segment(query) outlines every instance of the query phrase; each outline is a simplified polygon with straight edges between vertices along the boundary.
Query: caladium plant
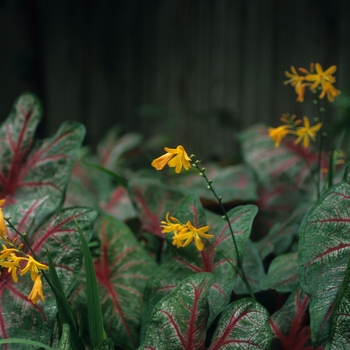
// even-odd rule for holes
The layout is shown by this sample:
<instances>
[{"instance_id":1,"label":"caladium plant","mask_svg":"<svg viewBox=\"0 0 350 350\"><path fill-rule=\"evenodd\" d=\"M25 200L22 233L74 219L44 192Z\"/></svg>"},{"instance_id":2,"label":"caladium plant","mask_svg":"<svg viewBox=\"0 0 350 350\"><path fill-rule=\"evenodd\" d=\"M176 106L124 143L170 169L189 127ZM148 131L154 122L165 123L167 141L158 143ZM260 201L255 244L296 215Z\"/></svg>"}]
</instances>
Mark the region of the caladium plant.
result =
<instances>
[{"instance_id":1,"label":"caladium plant","mask_svg":"<svg viewBox=\"0 0 350 350\"><path fill-rule=\"evenodd\" d=\"M225 167L215 164L205 167L181 146L165 149L166 153L149 164L159 171L169 164L170 171L159 176L153 168L139 169L129 159L143 147L141 137L135 134L120 135L114 130L98 145L97 156L82 154L81 143L85 129L76 122L65 122L52 138L34 142L35 129L41 117L41 106L33 95L27 94L19 97L9 118L0 129L0 145L2 160L0 167L0 190L5 203L0 213L10 217L11 226L6 237L8 243L25 236L32 252L26 245L21 247L23 254L34 254L39 261L54 267L53 282L60 281L59 297L44 280L42 290L46 300L34 304L28 296L32 283L22 275L24 265L18 265L18 282L14 283L7 256L2 251L0 283L0 333L2 338L26 338L42 344L44 348L75 349L216 349L347 349L350 339L349 298L350 167L338 167L334 152L328 157L321 147L316 151L311 143L322 126L321 121L312 126L306 117L301 121L293 117L283 116L284 126L269 129L263 125L255 125L241 132L238 138L243 162ZM324 72L317 63L316 74L305 70L301 82L310 81L301 91L299 85L294 85L300 101L316 75L321 79L326 75L328 84L311 85L322 90L320 98L334 99L339 93L333 86L333 66ZM60 321L68 315L77 315L69 327L57 321L57 309ZM22 349L19 344L7 343L5 349ZM89 262L82 267L82 251ZM62 317L62 304L69 310ZM95 304L95 313L91 313L92 299ZM95 321L97 331L90 337ZM4 229L0 219L0 238ZM289 76L296 77L294 66ZM87 243L91 237L90 252Z\"/></svg>"}]
</instances>

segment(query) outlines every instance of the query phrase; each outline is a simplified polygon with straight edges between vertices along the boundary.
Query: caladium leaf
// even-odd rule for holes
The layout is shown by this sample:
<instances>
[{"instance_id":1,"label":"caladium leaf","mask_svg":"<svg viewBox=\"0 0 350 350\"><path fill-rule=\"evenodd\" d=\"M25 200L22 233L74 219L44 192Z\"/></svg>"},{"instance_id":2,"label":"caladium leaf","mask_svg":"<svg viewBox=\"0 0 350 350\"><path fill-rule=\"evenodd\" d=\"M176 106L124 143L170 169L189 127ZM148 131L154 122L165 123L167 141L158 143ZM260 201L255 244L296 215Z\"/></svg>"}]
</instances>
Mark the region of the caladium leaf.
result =
<instances>
[{"instance_id":1,"label":"caladium leaf","mask_svg":"<svg viewBox=\"0 0 350 350\"><path fill-rule=\"evenodd\" d=\"M245 349L249 350L258 349L270 349L271 335L271 330L269 324L269 316L267 310L259 303L249 298L245 298L234 302L227 306L220 317L216 330L215 330L209 350L220 349L238 349L236 350Z\"/></svg>"},{"instance_id":2,"label":"caladium leaf","mask_svg":"<svg viewBox=\"0 0 350 350\"><path fill-rule=\"evenodd\" d=\"M309 149L294 144L293 140L285 139L279 147L275 147L273 142L269 136L267 128L263 125L254 125L241 132L239 136L239 140L241 144L243 157L246 163L252 167L258 177L259 183L264 183L278 180L296 189L303 189L309 191L314 188L309 184L311 183L310 172L310 167L316 166L318 161L318 154L311 153ZM326 154L322 154L321 163L322 167L326 167L328 162Z\"/></svg>"},{"instance_id":3,"label":"caladium leaf","mask_svg":"<svg viewBox=\"0 0 350 350\"><path fill-rule=\"evenodd\" d=\"M6 121L2 125L0 129L0 143L1 165L1 171L0 176L2 192L6 191L14 194L15 189L6 188L10 179L17 175L32 147L34 140L34 136L36 128L42 116L42 108L38 99L33 94L22 94L15 102L11 113Z\"/></svg>"},{"instance_id":4,"label":"caladium leaf","mask_svg":"<svg viewBox=\"0 0 350 350\"><path fill-rule=\"evenodd\" d=\"M130 181L128 189L130 196L136 208L136 211L142 224L142 230L150 233L162 238L163 240L164 236L160 227L160 222L164 220L167 212L174 213L183 198L183 195L167 186L163 185L159 182L148 179L137 178L137 179Z\"/></svg>"},{"instance_id":5,"label":"caladium leaf","mask_svg":"<svg viewBox=\"0 0 350 350\"><path fill-rule=\"evenodd\" d=\"M271 316L270 321L270 325L272 330L273 336L271 347L272 350L283 350L296 349L311 350L315 349L311 342L311 332L309 324L309 317L308 312L309 298L302 290L297 290L291 294L281 309Z\"/></svg>"},{"instance_id":6,"label":"caladium leaf","mask_svg":"<svg viewBox=\"0 0 350 350\"><path fill-rule=\"evenodd\" d=\"M332 313L331 326L327 344L326 350L337 349L345 349L349 346L350 342L349 330L350 324L350 283L350 258L349 256L347 268L341 287L340 291L337 297L335 305Z\"/></svg>"},{"instance_id":7,"label":"caladium leaf","mask_svg":"<svg viewBox=\"0 0 350 350\"><path fill-rule=\"evenodd\" d=\"M206 176L214 181L216 193L222 196L223 203L234 202L252 202L257 201L258 197L257 192L257 188L254 174L250 168L243 164L231 166L223 168L213 165L206 165ZM197 172L181 177L177 182L180 189L184 191L184 193L196 193L203 201L203 199L212 203L217 203L216 199L211 191L208 190L203 181L203 178L199 176Z\"/></svg>"},{"instance_id":8,"label":"caladium leaf","mask_svg":"<svg viewBox=\"0 0 350 350\"><path fill-rule=\"evenodd\" d=\"M148 280L154 273L156 266L155 262L150 258L140 245L131 231L124 223L112 217L104 216L98 226L98 234L101 240L101 255L94 263L99 290L104 326L106 333L113 341L115 345L127 349L134 349L138 344L138 340L140 324L140 320L144 289ZM72 294L72 299L74 304L82 314L86 322L86 315L85 272L80 276L79 284Z\"/></svg>"},{"instance_id":9,"label":"caladium leaf","mask_svg":"<svg viewBox=\"0 0 350 350\"><path fill-rule=\"evenodd\" d=\"M292 252L278 256L270 263L268 274L262 277L261 281L261 285L263 289L274 289L280 293L291 292L297 288L299 283L297 270L298 262L298 255L296 252Z\"/></svg>"},{"instance_id":10,"label":"caladium leaf","mask_svg":"<svg viewBox=\"0 0 350 350\"><path fill-rule=\"evenodd\" d=\"M329 322L334 304L344 278L348 260L350 241L349 234L350 212L350 169L348 165L342 181L325 192L317 204L315 204L305 216L300 229L300 236L298 270L300 282L303 289L310 297L310 313L312 336L313 341L322 341L328 337L330 322Z\"/></svg>"},{"instance_id":11,"label":"caladium leaf","mask_svg":"<svg viewBox=\"0 0 350 350\"><path fill-rule=\"evenodd\" d=\"M65 207L76 206L90 206L97 210L110 214L123 221L136 217L136 214L128 194L125 188L121 186L115 186L108 175L79 161L76 164L73 170L72 176L67 188L65 203ZM89 160L89 162L96 162L96 160ZM85 160L90 158L84 157Z\"/></svg>"},{"instance_id":12,"label":"caladium leaf","mask_svg":"<svg viewBox=\"0 0 350 350\"><path fill-rule=\"evenodd\" d=\"M195 273L206 272L211 272L214 277L214 281L210 290L209 297L210 315L208 321L208 325L213 321L218 314L229 302L232 290L234 286L237 274L237 257L229 228L227 222L221 219L221 223L214 232L209 229L209 233L214 234L214 238L210 239L213 248L209 243L205 243L204 251L198 251L193 243L186 247L178 249L171 244L171 234L167 235L168 248L166 256L156 275L149 284L145 293L145 305L143 314L142 335L147 328L150 313L156 303L176 287L177 284L187 277ZM245 246L250 234L252 223L257 211L256 207L252 205L248 205L235 208L228 212L230 221L236 241L241 260L245 250ZM205 214L199 199L196 195L187 195L174 215L182 222L186 223L189 220L197 228L205 225Z\"/></svg>"},{"instance_id":13,"label":"caladium leaf","mask_svg":"<svg viewBox=\"0 0 350 350\"><path fill-rule=\"evenodd\" d=\"M45 140L38 146L33 149L33 134L41 115L41 108L36 98L32 95L27 94L21 96L16 102L12 113L0 130L0 147L1 155L0 178L0 198L6 198L11 203L21 200L38 198L49 195L51 199L45 205L46 215L50 215L59 208L62 203L65 189L79 150L85 131L84 127L80 124L75 122L64 122L53 138Z\"/></svg>"},{"instance_id":14,"label":"caladium leaf","mask_svg":"<svg viewBox=\"0 0 350 350\"><path fill-rule=\"evenodd\" d=\"M78 222L85 236L90 240L93 223L96 217L96 212L89 208L71 208L62 210L38 227L35 221L35 214L46 204L45 200L30 200L6 207L5 215L11 215L11 223L22 232L26 232L33 251L40 262L46 263L46 247L50 252L65 293L68 294L76 281L79 272L81 268L82 258L80 241L75 222ZM27 275L19 278L18 282L14 283L7 269L3 269L0 278L0 300L1 304L0 315L0 334L2 338L9 338L17 336L20 328L22 337L42 342L47 344L52 331L57 309L54 295L47 283L43 279L43 293L46 300L33 305L28 298L33 283ZM10 230L8 234L11 240L18 235ZM26 253L31 254L26 246L21 249ZM18 346L12 349L22 349Z\"/></svg>"},{"instance_id":15,"label":"caladium leaf","mask_svg":"<svg viewBox=\"0 0 350 350\"><path fill-rule=\"evenodd\" d=\"M182 281L174 290L157 304L152 312L151 321L144 340L139 349L155 349L159 350L172 348L173 350L182 349L194 350L197 349L204 349L204 345L206 334L206 324L209 313L208 298L209 291L213 278L210 273L200 273L191 276Z\"/></svg>"},{"instance_id":16,"label":"caladium leaf","mask_svg":"<svg viewBox=\"0 0 350 350\"><path fill-rule=\"evenodd\" d=\"M121 157L126 153L131 151L140 145L142 138L140 134L134 133L128 133L118 138L119 131L118 128L112 128L109 133L105 136L99 144L97 148L98 155L100 160L100 164L104 167L111 170L117 170L118 166L121 161Z\"/></svg>"},{"instance_id":17,"label":"caladium leaf","mask_svg":"<svg viewBox=\"0 0 350 350\"><path fill-rule=\"evenodd\" d=\"M248 239L246 247L243 258L243 268L249 283L254 293L261 291L263 289L261 285L261 280L265 275L262 259L259 252L253 243ZM241 277L238 275L236 283L233 289L236 294L249 294L249 293Z\"/></svg>"}]
</instances>

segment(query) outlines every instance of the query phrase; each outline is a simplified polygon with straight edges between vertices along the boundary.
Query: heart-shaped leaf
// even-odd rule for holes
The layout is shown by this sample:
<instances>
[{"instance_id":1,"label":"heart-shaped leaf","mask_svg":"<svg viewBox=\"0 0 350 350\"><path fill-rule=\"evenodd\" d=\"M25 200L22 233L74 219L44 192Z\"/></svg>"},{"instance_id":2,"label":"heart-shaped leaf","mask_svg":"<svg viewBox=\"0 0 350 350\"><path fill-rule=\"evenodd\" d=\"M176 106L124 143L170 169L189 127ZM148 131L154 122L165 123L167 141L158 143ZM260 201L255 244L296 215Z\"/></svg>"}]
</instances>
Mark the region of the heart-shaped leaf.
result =
<instances>
[{"instance_id":1,"label":"heart-shaped leaf","mask_svg":"<svg viewBox=\"0 0 350 350\"><path fill-rule=\"evenodd\" d=\"M138 340L140 325L140 319L143 300L143 295L144 289L148 280L154 273L156 266L155 262L151 260L136 239L134 235L128 227L122 222L112 217L104 216L98 226L98 234L101 240L101 255L95 262L95 269L99 290L104 326L106 333L113 341L116 346L120 346L124 349L134 349L138 344ZM81 313L86 322L86 308L85 273L82 273L79 279L79 284L72 294L72 299L75 305Z\"/></svg>"},{"instance_id":2,"label":"heart-shaped leaf","mask_svg":"<svg viewBox=\"0 0 350 350\"><path fill-rule=\"evenodd\" d=\"M217 193L222 196L223 203L234 202L255 202L258 198L256 184L254 174L250 168L242 163L240 165L230 166L223 168L213 165L206 165L206 176L214 181L216 194ZM208 201L217 203L217 202L212 192L208 190L202 177L198 176L197 171L187 176L183 176L176 182L181 189L186 193L196 193L202 200L204 199Z\"/></svg>"},{"instance_id":3,"label":"heart-shaped leaf","mask_svg":"<svg viewBox=\"0 0 350 350\"><path fill-rule=\"evenodd\" d=\"M350 321L350 258L349 256L347 268L341 288L336 300L336 302L332 314L330 333L328 338L326 350L337 349L346 349L350 343L349 329Z\"/></svg>"},{"instance_id":4,"label":"heart-shaped leaf","mask_svg":"<svg viewBox=\"0 0 350 350\"><path fill-rule=\"evenodd\" d=\"M292 252L278 256L270 263L268 274L262 277L261 283L262 289L274 289L281 293L289 292L293 292L297 287L299 283L297 271L298 261L298 255L296 252Z\"/></svg>"},{"instance_id":5,"label":"heart-shaped leaf","mask_svg":"<svg viewBox=\"0 0 350 350\"><path fill-rule=\"evenodd\" d=\"M148 179L137 178L137 179L130 181L128 189L131 198L136 208L137 213L142 224L142 230L153 234L163 239L164 237L160 227L160 222L164 220L167 212L174 213L183 198L183 195L167 186L163 185L159 182Z\"/></svg>"},{"instance_id":6,"label":"heart-shaped leaf","mask_svg":"<svg viewBox=\"0 0 350 350\"><path fill-rule=\"evenodd\" d=\"M185 278L193 274L203 272L211 272L214 277L214 281L210 290L209 297L210 315L208 321L208 325L212 322L220 311L228 304L237 274L237 257L229 228L227 222L221 219L221 224L213 231L209 230L210 234L214 234L214 238L210 240L212 244L206 243L203 251L198 251L194 244L178 249L171 244L171 239L170 235L167 236L168 248L166 256L156 275L150 282L145 293L145 305L143 314L142 335L147 328L151 311L157 302L160 300L172 290ZM236 207L227 213L230 221L236 241L241 260L245 250L245 246L250 234L252 223L257 211L256 207L251 205ZM199 198L195 195L187 195L176 212L175 216L182 222L191 221L196 228L201 227L205 225L205 213L201 205Z\"/></svg>"},{"instance_id":7,"label":"heart-shaped leaf","mask_svg":"<svg viewBox=\"0 0 350 350\"><path fill-rule=\"evenodd\" d=\"M291 294L281 309L271 316L270 321L270 325L272 330L273 336L271 347L272 350L278 350L301 349L308 350L317 349L312 346L311 339L311 332L308 320L308 312L309 298L303 291L297 290Z\"/></svg>"},{"instance_id":8,"label":"heart-shaped leaf","mask_svg":"<svg viewBox=\"0 0 350 350\"><path fill-rule=\"evenodd\" d=\"M46 215L50 215L59 208L63 200L63 195L85 133L85 129L81 124L74 122L64 122L53 138L43 141L38 147L33 148L33 137L36 126L41 117L41 108L37 99L32 95L24 93L15 103L13 111L0 130L0 149L1 153L0 180L0 198L6 198L10 202L15 202L19 200L39 198L49 195L51 200L47 202L45 207Z\"/></svg>"},{"instance_id":9,"label":"heart-shaped leaf","mask_svg":"<svg viewBox=\"0 0 350 350\"><path fill-rule=\"evenodd\" d=\"M157 304L152 312L151 321L144 340L139 349L150 349L165 350L170 348L174 350L179 349L186 349L190 350L203 349L206 335L206 324L209 313L208 298L209 289L213 279L210 273L200 273L191 276L181 282L179 286Z\"/></svg>"},{"instance_id":10,"label":"heart-shaped leaf","mask_svg":"<svg viewBox=\"0 0 350 350\"><path fill-rule=\"evenodd\" d=\"M305 216L300 229L300 234L298 272L301 285L303 289L310 297L310 320L313 341L322 341L328 337L330 323L329 319L342 283L344 278L348 260L350 243L349 233L350 213L350 169L348 165L342 181L328 190L314 206L310 210Z\"/></svg>"},{"instance_id":11,"label":"heart-shaped leaf","mask_svg":"<svg viewBox=\"0 0 350 350\"><path fill-rule=\"evenodd\" d=\"M76 228L75 221L79 223L85 236L90 240L92 227L97 213L89 208L72 208L61 210L38 228L35 221L35 214L46 202L42 200L33 201L23 201L18 204L9 206L4 210L5 214L11 216L11 223L22 232L26 232L33 251L40 262L46 263L46 246L53 259L59 277L62 282L63 290L67 295L72 288L81 268L82 259L80 239ZM28 276L19 277L17 284L13 282L11 276L4 268L0 277L0 300L1 304L0 315L0 334L2 338L16 337L20 328L21 336L47 344L51 334L57 310L54 295L47 283L43 279L43 292L45 300L34 305L27 299L33 284ZM10 239L17 237L16 233L9 230ZM24 246L23 251L30 254L28 247ZM16 350L21 348L16 346Z\"/></svg>"},{"instance_id":12,"label":"heart-shaped leaf","mask_svg":"<svg viewBox=\"0 0 350 350\"><path fill-rule=\"evenodd\" d=\"M219 319L218 324L213 336L209 350L220 349L238 349L236 350L245 349L249 350L258 349L270 349L271 335L271 330L269 326L269 316L267 310L259 303L249 298L245 298L232 303L226 307Z\"/></svg>"},{"instance_id":13,"label":"heart-shaped leaf","mask_svg":"<svg viewBox=\"0 0 350 350\"><path fill-rule=\"evenodd\" d=\"M261 280L265 275L262 259L259 252L253 243L248 239L244 254L243 261L243 268L246 275L248 281L254 293L256 293L262 290ZM233 289L236 294L250 294L246 287L241 277L237 275L237 280L235 285Z\"/></svg>"}]
</instances>

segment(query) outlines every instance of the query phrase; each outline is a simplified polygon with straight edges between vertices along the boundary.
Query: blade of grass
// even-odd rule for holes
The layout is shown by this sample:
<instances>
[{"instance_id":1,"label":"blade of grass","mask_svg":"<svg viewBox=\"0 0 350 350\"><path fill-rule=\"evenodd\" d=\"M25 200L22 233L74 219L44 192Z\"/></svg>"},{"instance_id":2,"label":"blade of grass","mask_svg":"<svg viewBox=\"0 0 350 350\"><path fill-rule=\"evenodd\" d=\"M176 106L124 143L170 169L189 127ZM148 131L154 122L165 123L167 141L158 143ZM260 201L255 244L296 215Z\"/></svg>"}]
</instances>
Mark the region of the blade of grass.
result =
<instances>
[{"instance_id":1,"label":"blade of grass","mask_svg":"<svg viewBox=\"0 0 350 350\"><path fill-rule=\"evenodd\" d=\"M31 345L37 347L42 348L46 350L55 350L51 347L36 341L34 341L23 339L11 338L13 339L6 339L0 340L0 344L6 344L13 343Z\"/></svg>"},{"instance_id":2,"label":"blade of grass","mask_svg":"<svg viewBox=\"0 0 350 350\"><path fill-rule=\"evenodd\" d=\"M127 188L128 182L128 180L124 177L112 171L97 164L90 163L85 161L82 163L90 167L98 170L108 175L119 185L125 187L123 188Z\"/></svg>"},{"instance_id":3,"label":"blade of grass","mask_svg":"<svg viewBox=\"0 0 350 350\"><path fill-rule=\"evenodd\" d=\"M92 258L87 242L82 232L80 227L77 222L76 223L82 244L82 248L86 273L86 289L88 304L87 306L88 310L88 328L90 340L90 345L92 349L98 347L106 337L105 331L104 331L102 314L99 297L97 281Z\"/></svg>"},{"instance_id":4,"label":"blade of grass","mask_svg":"<svg viewBox=\"0 0 350 350\"><path fill-rule=\"evenodd\" d=\"M70 331L70 340L72 345L74 349L84 350L85 347L81 338L78 333L77 326L74 316L74 314L64 294L62 286L57 274L52 258L48 250L46 249L47 256L49 268L51 279L51 281L44 275L55 295L58 312L62 327L64 324L68 324Z\"/></svg>"}]
</instances>

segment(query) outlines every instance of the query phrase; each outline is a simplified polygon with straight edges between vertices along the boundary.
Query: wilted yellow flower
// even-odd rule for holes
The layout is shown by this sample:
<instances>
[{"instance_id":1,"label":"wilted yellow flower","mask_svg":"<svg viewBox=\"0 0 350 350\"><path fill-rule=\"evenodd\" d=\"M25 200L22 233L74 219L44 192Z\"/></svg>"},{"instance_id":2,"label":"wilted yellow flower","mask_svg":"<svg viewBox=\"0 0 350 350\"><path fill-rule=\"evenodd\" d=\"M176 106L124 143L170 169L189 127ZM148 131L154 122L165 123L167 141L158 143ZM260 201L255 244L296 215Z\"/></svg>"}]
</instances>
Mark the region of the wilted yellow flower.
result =
<instances>
[{"instance_id":1,"label":"wilted yellow flower","mask_svg":"<svg viewBox=\"0 0 350 350\"><path fill-rule=\"evenodd\" d=\"M0 200L0 238L6 235L7 235L7 227L5 222L3 213L1 208L4 204L5 203L5 199L1 199L3 200Z\"/></svg>"},{"instance_id":2,"label":"wilted yellow flower","mask_svg":"<svg viewBox=\"0 0 350 350\"><path fill-rule=\"evenodd\" d=\"M293 85L298 96L296 100L303 103L304 99L305 87L311 84L305 82L305 77L303 76L298 75L298 74L294 66L291 66L291 73L287 71L285 71L286 78L291 78L284 82L284 84L289 84Z\"/></svg>"},{"instance_id":3,"label":"wilted yellow flower","mask_svg":"<svg viewBox=\"0 0 350 350\"><path fill-rule=\"evenodd\" d=\"M29 270L30 272L30 273L32 281L34 281L37 279L39 271L39 269L44 270L48 269L48 266L43 264L36 261L32 256L28 255L28 261L26 267L21 270L20 276L21 276L25 275Z\"/></svg>"},{"instance_id":4,"label":"wilted yellow flower","mask_svg":"<svg viewBox=\"0 0 350 350\"><path fill-rule=\"evenodd\" d=\"M179 145L176 149L168 148L166 147L164 148L167 153L158 158L154 160L151 164L154 167L158 170L161 170L168 164L169 167L175 167L175 171L178 175L181 171L183 166L187 171L191 166L190 163L191 159L188 156L183 146Z\"/></svg>"},{"instance_id":5,"label":"wilted yellow flower","mask_svg":"<svg viewBox=\"0 0 350 350\"><path fill-rule=\"evenodd\" d=\"M306 74L305 79L314 83L310 87L311 90L315 90L319 86L321 85L322 91L319 97L322 98L327 94L327 98L329 102L333 102L335 97L342 93L331 85L336 81L335 77L332 74L336 72L337 67L334 65L330 67L324 72L322 67L319 63L315 63L316 74Z\"/></svg>"},{"instance_id":6,"label":"wilted yellow flower","mask_svg":"<svg viewBox=\"0 0 350 350\"><path fill-rule=\"evenodd\" d=\"M303 146L307 148L308 147L310 142L309 138L311 138L314 142L317 131L319 131L322 126L322 123L319 123L310 128L310 123L307 117L303 117L304 125L305 126L297 128L296 133L298 137L295 141L295 144L298 144L302 139L303 141Z\"/></svg>"},{"instance_id":7,"label":"wilted yellow flower","mask_svg":"<svg viewBox=\"0 0 350 350\"><path fill-rule=\"evenodd\" d=\"M276 128L269 127L268 132L269 130L269 135L271 138L275 143L275 147L279 147L280 144L283 138L288 134L294 134L294 131L290 129L293 127L290 125L282 125Z\"/></svg>"},{"instance_id":8,"label":"wilted yellow flower","mask_svg":"<svg viewBox=\"0 0 350 350\"><path fill-rule=\"evenodd\" d=\"M44 298L42 288L41 274L38 274L34 282L33 287L28 297L32 302L34 304L36 304L39 299L44 302Z\"/></svg>"},{"instance_id":9,"label":"wilted yellow flower","mask_svg":"<svg viewBox=\"0 0 350 350\"><path fill-rule=\"evenodd\" d=\"M196 228L192 225L190 221L186 222L186 226L188 230L184 232L182 232L178 235L177 239L185 241L184 242L181 247L185 247L191 243L193 239L195 240L195 244L198 250L201 251L203 250L204 246L203 242L201 241L201 237L204 238L209 239L214 237L214 235L205 233L208 232L210 228L209 226L204 226L200 228Z\"/></svg>"}]
</instances>

